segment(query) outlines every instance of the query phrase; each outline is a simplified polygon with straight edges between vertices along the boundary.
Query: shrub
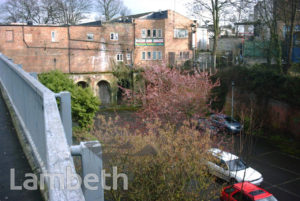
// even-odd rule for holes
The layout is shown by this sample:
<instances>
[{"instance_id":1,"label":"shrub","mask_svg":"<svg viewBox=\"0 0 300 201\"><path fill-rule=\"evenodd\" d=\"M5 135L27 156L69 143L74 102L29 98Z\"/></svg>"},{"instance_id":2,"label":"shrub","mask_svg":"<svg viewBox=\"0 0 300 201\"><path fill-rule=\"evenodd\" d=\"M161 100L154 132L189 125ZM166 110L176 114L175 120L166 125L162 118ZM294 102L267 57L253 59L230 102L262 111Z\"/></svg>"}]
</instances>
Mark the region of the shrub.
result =
<instances>
[{"instance_id":1,"label":"shrub","mask_svg":"<svg viewBox=\"0 0 300 201\"><path fill-rule=\"evenodd\" d=\"M286 75L280 73L280 68L275 65L270 66L262 65L256 65L248 68L246 67L235 67L229 68L223 71L220 71L215 75L212 78L213 81L218 80L220 81L220 86L215 87L211 98L214 100L222 100L220 101L215 101L212 105L216 107L220 110L223 108L227 94L228 90L231 86L231 81L235 81L235 85L240 91L244 91L248 93L254 93L259 99L264 100L268 100L270 97L276 100L285 102L294 106L300 106L300 80L299 78Z\"/></svg>"},{"instance_id":2,"label":"shrub","mask_svg":"<svg viewBox=\"0 0 300 201\"><path fill-rule=\"evenodd\" d=\"M186 200L190 201L195 200L211 200L217 197L222 187L214 182L214 177L209 174L206 167L203 162L205 158L209 157L207 151L211 146L211 138L205 133L201 133L198 131L187 122L179 127L168 123L164 123L159 120L147 124L148 130L142 133L137 130L134 132L129 131L127 126L119 123L118 119L110 119L106 121L104 117L99 116L102 126L93 133L95 134L101 142L103 149L104 166L107 172L112 172L111 167L117 167L119 173L125 173L128 177L128 190L123 190L123 182L118 182L118 190L105 191L105 196L107 200L118 201L122 200L131 201L151 201L162 200L179 201ZM111 186L111 181L108 181L108 185Z\"/></svg>"},{"instance_id":3,"label":"shrub","mask_svg":"<svg viewBox=\"0 0 300 201\"><path fill-rule=\"evenodd\" d=\"M57 71L52 71L48 73L44 73L39 75L39 81L51 90L56 93L64 91L69 91L71 94L72 116L73 122L77 122L80 127L85 129L92 125L95 115L99 108L100 102L98 98L94 96L90 88L86 88L84 89L78 86L65 74L61 72L56 70Z\"/></svg>"}]
</instances>

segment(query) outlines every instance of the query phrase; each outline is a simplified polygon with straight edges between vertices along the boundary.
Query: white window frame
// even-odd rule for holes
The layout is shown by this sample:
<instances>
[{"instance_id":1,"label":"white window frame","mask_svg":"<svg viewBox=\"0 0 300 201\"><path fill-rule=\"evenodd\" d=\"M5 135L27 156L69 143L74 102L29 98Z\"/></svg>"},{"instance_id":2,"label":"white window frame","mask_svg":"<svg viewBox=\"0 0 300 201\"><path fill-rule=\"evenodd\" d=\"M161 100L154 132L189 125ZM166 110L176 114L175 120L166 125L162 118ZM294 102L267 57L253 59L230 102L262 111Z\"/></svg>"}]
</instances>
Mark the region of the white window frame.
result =
<instances>
[{"instance_id":1,"label":"white window frame","mask_svg":"<svg viewBox=\"0 0 300 201\"><path fill-rule=\"evenodd\" d=\"M150 51L148 51L146 55L146 59L148 60L152 60L152 52ZM149 55L149 53L150 53L150 54Z\"/></svg>"},{"instance_id":2,"label":"white window frame","mask_svg":"<svg viewBox=\"0 0 300 201\"><path fill-rule=\"evenodd\" d=\"M157 29L157 37L159 38L163 38L162 29Z\"/></svg>"},{"instance_id":3,"label":"white window frame","mask_svg":"<svg viewBox=\"0 0 300 201\"><path fill-rule=\"evenodd\" d=\"M94 34L92 33L87 33L87 40L92 41L94 40ZM89 38L90 37L92 38Z\"/></svg>"},{"instance_id":4,"label":"white window frame","mask_svg":"<svg viewBox=\"0 0 300 201\"><path fill-rule=\"evenodd\" d=\"M118 33L112 32L110 34L110 40L115 41L119 40L118 39Z\"/></svg>"},{"instance_id":5,"label":"white window frame","mask_svg":"<svg viewBox=\"0 0 300 201\"><path fill-rule=\"evenodd\" d=\"M153 60L157 60L157 52L155 51L153 51L152 56Z\"/></svg>"},{"instance_id":6,"label":"white window frame","mask_svg":"<svg viewBox=\"0 0 300 201\"><path fill-rule=\"evenodd\" d=\"M123 62L124 61L123 58L123 54L122 53L118 53L116 56L116 61L119 62Z\"/></svg>"},{"instance_id":7,"label":"white window frame","mask_svg":"<svg viewBox=\"0 0 300 201\"><path fill-rule=\"evenodd\" d=\"M56 42L56 31L51 31L51 42Z\"/></svg>"},{"instance_id":8,"label":"white window frame","mask_svg":"<svg viewBox=\"0 0 300 201\"><path fill-rule=\"evenodd\" d=\"M189 34L187 29L185 29L175 28L174 31L174 38L188 38L188 36ZM184 35L180 35L183 34L179 32L185 32Z\"/></svg>"},{"instance_id":9,"label":"white window frame","mask_svg":"<svg viewBox=\"0 0 300 201\"><path fill-rule=\"evenodd\" d=\"M142 53L142 60L146 60L146 52L144 50Z\"/></svg>"},{"instance_id":10,"label":"white window frame","mask_svg":"<svg viewBox=\"0 0 300 201\"><path fill-rule=\"evenodd\" d=\"M157 56L158 60L162 60L162 51L158 51L157 53L158 55Z\"/></svg>"},{"instance_id":11,"label":"white window frame","mask_svg":"<svg viewBox=\"0 0 300 201\"><path fill-rule=\"evenodd\" d=\"M146 29L142 29L141 32L141 37L143 38L147 38L147 30Z\"/></svg>"}]
</instances>

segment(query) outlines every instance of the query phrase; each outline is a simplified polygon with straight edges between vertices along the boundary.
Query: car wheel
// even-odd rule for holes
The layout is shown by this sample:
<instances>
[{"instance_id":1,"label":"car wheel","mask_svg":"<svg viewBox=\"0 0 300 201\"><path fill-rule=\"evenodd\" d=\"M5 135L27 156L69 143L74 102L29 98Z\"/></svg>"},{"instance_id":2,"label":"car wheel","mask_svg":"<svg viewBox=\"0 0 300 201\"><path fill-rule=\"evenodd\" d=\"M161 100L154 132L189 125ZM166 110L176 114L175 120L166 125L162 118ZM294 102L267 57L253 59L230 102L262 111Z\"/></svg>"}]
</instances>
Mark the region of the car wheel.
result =
<instances>
[{"instance_id":1,"label":"car wheel","mask_svg":"<svg viewBox=\"0 0 300 201\"><path fill-rule=\"evenodd\" d=\"M231 178L229 183L232 185L236 183L238 183L238 181L236 180L237 179Z\"/></svg>"}]
</instances>

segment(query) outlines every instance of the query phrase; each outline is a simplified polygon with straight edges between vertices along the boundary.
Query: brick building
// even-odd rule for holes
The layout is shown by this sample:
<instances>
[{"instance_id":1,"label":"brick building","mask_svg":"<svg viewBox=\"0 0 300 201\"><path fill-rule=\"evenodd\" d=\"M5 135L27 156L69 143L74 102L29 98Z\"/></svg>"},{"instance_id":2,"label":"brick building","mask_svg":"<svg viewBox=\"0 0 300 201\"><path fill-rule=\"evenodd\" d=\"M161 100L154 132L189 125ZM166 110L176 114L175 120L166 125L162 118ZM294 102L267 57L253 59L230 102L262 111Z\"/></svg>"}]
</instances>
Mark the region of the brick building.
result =
<instances>
[{"instance_id":1,"label":"brick building","mask_svg":"<svg viewBox=\"0 0 300 201\"><path fill-rule=\"evenodd\" d=\"M112 74L113 66L118 63L121 62L129 66L137 68L155 64L180 65L185 61L192 58L196 39L193 32L196 28L193 21L171 10L145 13L115 19L107 23L95 22L72 26L27 25L23 24L0 25L0 52L13 59L15 63L21 64L26 71L39 73L57 69L70 74L76 83L91 86L95 93L99 95L102 101L106 103L116 102L116 91L117 80Z\"/></svg>"}]
</instances>

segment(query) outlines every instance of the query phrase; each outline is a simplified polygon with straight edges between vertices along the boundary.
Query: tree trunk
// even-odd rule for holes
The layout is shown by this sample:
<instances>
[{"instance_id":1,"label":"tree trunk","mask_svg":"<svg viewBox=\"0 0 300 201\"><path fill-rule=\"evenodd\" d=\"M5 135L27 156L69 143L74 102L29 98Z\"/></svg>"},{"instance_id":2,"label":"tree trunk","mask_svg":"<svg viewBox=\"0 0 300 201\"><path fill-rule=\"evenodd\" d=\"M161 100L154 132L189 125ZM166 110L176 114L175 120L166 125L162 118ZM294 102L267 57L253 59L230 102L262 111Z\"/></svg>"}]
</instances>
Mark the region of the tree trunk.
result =
<instances>
[{"instance_id":1,"label":"tree trunk","mask_svg":"<svg viewBox=\"0 0 300 201\"><path fill-rule=\"evenodd\" d=\"M297 1L299 0L292 0L291 4L291 8L290 25L289 37L288 46L288 51L287 64L285 70L284 68L284 73L287 73L289 68L291 67L292 63L292 58L293 48L294 36L293 38L294 32L295 22L297 6Z\"/></svg>"},{"instance_id":2,"label":"tree trunk","mask_svg":"<svg viewBox=\"0 0 300 201\"><path fill-rule=\"evenodd\" d=\"M212 55L212 72L210 73L214 74L216 70L216 61L217 47L217 41L218 43L217 39L217 36L214 36L214 41Z\"/></svg>"}]
</instances>

